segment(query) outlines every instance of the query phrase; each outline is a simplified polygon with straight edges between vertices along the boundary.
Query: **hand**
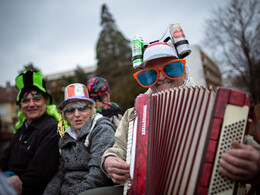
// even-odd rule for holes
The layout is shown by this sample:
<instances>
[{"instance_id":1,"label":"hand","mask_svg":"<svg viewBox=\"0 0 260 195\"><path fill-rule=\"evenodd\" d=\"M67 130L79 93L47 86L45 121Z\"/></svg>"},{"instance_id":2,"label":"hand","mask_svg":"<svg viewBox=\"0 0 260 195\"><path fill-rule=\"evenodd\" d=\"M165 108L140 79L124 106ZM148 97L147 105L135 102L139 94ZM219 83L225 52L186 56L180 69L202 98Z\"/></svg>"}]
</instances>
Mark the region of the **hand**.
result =
<instances>
[{"instance_id":1,"label":"hand","mask_svg":"<svg viewBox=\"0 0 260 195\"><path fill-rule=\"evenodd\" d=\"M260 152L251 146L243 144L239 144L237 141L233 141L232 144L232 149L228 150L226 153L222 154L222 157L220 161L220 166L221 164L220 170L219 170L222 175L227 177L233 180L246 181L248 181L253 178L260 174Z\"/></svg>"},{"instance_id":2,"label":"hand","mask_svg":"<svg viewBox=\"0 0 260 195\"><path fill-rule=\"evenodd\" d=\"M123 160L121 158L112 156L108 156L107 158L106 156L104 163L104 167L107 172L109 176L115 184L121 184L126 182L129 177L129 164L128 164Z\"/></svg>"},{"instance_id":3,"label":"hand","mask_svg":"<svg viewBox=\"0 0 260 195\"><path fill-rule=\"evenodd\" d=\"M19 195L21 195L22 191L22 182L18 176L16 175L14 176L12 176L8 178L8 179L13 187L15 189L18 194Z\"/></svg>"}]
</instances>

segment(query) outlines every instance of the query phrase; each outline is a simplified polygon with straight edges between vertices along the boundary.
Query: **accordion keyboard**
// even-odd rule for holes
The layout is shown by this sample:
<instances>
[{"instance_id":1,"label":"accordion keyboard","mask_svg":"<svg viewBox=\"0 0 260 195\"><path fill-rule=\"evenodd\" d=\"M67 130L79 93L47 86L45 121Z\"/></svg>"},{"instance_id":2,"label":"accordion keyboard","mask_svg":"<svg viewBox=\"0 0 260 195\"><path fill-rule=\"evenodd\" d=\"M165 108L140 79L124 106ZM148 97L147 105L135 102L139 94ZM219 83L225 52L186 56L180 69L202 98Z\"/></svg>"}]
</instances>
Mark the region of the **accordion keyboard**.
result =
<instances>
[{"instance_id":1,"label":"accordion keyboard","mask_svg":"<svg viewBox=\"0 0 260 195\"><path fill-rule=\"evenodd\" d=\"M234 188L235 183L227 178L222 176L219 172L220 163L219 163L221 156L224 153L229 149L233 147L231 145L233 140L237 140L238 142L242 143L244 138L244 134L246 126L248 109L249 109L247 106L241 107L233 105L227 105L222 128L219 141L216 159L215 160L215 164L213 170L213 172L209 189L209 194L232 194Z\"/></svg>"}]
</instances>

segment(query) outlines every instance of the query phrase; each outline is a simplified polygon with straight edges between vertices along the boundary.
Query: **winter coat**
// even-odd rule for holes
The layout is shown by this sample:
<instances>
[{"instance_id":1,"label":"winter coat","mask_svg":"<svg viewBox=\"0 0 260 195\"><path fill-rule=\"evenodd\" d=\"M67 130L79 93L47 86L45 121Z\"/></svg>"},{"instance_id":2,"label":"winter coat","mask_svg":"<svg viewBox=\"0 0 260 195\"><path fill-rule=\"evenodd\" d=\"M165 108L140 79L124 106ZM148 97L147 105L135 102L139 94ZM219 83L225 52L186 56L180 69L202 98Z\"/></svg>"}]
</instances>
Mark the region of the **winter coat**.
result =
<instances>
[{"instance_id":1,"label":"winter coat","mask_svg":"<svg viewBox=\"0 0 260 195\"><path fill-rule=\"evenodd\" d=\"M66 132L63 138L61 138L59 142L59 146L61 151L60 164L59 169L57 173L52 179L45 190L44 194L49 195L53 194L54 195L60 194L64 195L69 194L77 194L86 190L98 187L112 185L112 181L101 171L100 167L101 157L105 150L110 147L114 144L114 128L110 121L105 117L101 117L103 118L98 119L95 126L90 135L89 140L89 145L87 148L84 144L86 137L89 133L93 120L94 119L90 119L81 129L76 140L73 138Z\"/></svg>"},{"instance_id":2,"label":"winter coat","mask_svg":"<svg viewBox=\"0 0 260 195\"><path fill-rule=\"evenodd\" d=\"M5 154L3 158L1 163L1 167L2 171L11 171L18 175L21 180L23 184L22 189L23 187L22 193L27 195L34 194L32 195L42 194L47 184L57 171L58 167L59 159L59 151L58 144L59 138L57 132L57 120L50 116L45 113L42 117L33 122L26 128L24 123L22 126L16 133L12 139L8 147L5 151Z\"/></svg>"}]
</instances>

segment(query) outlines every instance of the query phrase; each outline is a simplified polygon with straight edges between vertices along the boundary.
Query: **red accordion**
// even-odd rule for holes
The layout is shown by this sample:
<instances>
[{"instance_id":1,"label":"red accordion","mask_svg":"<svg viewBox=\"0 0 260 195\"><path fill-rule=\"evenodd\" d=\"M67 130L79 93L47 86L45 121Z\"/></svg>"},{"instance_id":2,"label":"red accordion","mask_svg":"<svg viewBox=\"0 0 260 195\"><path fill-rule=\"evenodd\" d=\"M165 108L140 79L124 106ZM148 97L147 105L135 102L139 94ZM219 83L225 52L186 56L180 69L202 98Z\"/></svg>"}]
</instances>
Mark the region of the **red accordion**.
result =
<instances>
[{"instance_id":1,"label":"red accordion","mask_svg":"<svg viewBox=\"0 0 260 195\"><path fill-rule=\"evenodd\" d=\"M135 117L132 128L132 134L129 134L129 138L132 139L130 167L130 183L127 192L129 194L177 194L223 194L225 193L232 194L235 189L235 183L227 178L225 178L218 173L220 155L229 149L233 140L242 142L246 133L246 128L250 106L250 100L244 93L225 88L212 89L201 87L186 87L167 91L156 94L145 94L138 97L135 103Z\"/></svg>"}]
</instances>

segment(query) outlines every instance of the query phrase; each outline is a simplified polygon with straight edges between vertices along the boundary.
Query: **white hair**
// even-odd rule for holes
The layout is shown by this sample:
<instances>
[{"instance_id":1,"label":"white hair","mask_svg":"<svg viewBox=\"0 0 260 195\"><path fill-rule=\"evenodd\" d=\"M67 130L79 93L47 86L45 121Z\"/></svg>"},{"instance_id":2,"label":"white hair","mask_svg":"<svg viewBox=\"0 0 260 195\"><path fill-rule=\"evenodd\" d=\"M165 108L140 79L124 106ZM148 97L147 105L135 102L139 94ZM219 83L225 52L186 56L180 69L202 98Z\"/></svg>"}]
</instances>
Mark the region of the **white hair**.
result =
<instances>
[{"instance_id":1,"label":"white hair","mask_svg":"<svg viewBox=\"0 0 260 195\"><path fill-rule=\"evenodd\" d=\"M184 77L184 82L180 87L180 88L183 87L188 87L195 86L195 83L193 79L190 75L190 71L188 67L186 65L185 69L186 69Z\"/></svg>"}]
</instances>

